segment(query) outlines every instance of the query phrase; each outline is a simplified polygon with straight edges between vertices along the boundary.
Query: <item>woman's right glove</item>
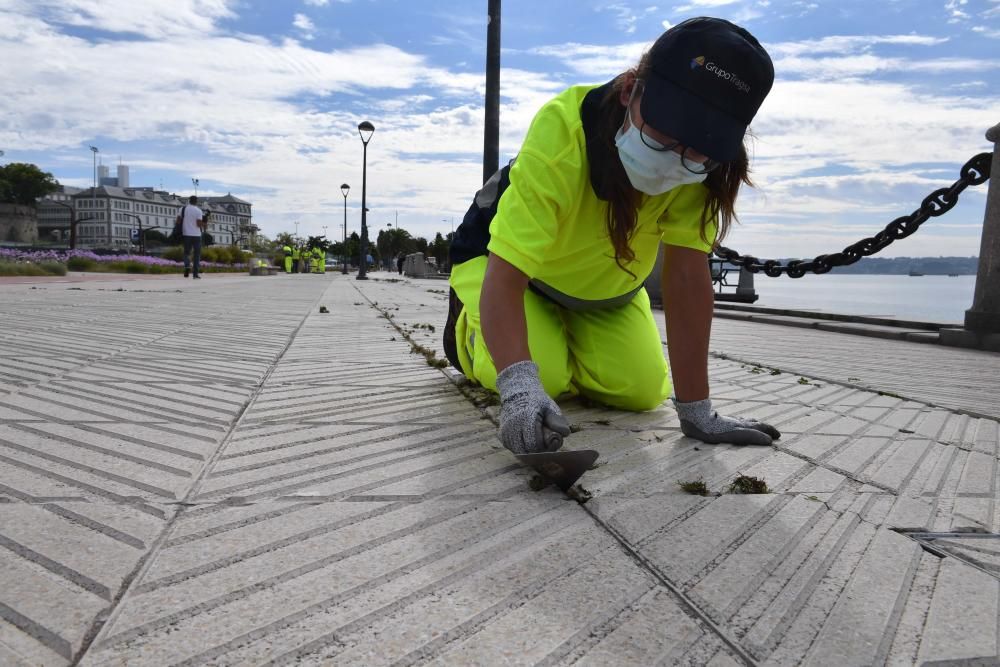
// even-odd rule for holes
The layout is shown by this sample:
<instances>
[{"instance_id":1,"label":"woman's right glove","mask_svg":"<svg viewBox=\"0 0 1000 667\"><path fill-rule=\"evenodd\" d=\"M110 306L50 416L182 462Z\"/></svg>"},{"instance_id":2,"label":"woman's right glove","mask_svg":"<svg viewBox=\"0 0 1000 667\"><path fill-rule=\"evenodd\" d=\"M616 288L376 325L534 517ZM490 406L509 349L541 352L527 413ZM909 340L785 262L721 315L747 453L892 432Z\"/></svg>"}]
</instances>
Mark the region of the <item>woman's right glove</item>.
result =
<instances>
[{"instance_id":1,"label":"woman's right glove","mask_svg":"<svg viewBox=\"0 0 1000 667\"><path fill-rule=\"evenodd\" d=\"M556 451L562 446L563 438L570 434L570 428L555 402L546 393L541 383L537 366L534 362L526 360L512 364L498 374L496 383L501 403L499 414L499 434L503 445L515 454L525 454Z\"/></svg>"},{"instance_id":2,"label":"woman's right glove","mask_svg":"<svg viewBox=\"0 0 1000 667\"><path fill-rule=\"evenodd\" d=\"M688 436L710 444L728 443L738 445L771 445L773 439L780 439L780 433L771 425L751 419L721 416L714 410L710 398L705 400L684 403L673 400L680 422L682 432Z\"/></svg>"}]
</instances>

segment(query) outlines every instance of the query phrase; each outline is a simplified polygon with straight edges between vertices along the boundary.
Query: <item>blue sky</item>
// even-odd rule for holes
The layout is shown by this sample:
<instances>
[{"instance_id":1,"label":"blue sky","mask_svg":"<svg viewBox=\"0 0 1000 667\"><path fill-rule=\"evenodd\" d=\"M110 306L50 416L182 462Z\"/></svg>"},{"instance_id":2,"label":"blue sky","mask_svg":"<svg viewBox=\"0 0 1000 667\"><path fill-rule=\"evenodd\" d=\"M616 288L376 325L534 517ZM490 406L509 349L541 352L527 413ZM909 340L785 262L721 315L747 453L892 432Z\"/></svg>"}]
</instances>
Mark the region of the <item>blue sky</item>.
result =
<instances>
[{"instance_id":1,"label":"blue sky","mask_svg":"<svg viewBox=\"0 0 1000 667\"><path fill-rule=\"evenodd\" d=\"M347 199L348 232L359 230L362 146L355 127L364 119L377 127L368 149L368 219L373 231L395 222L415 235L431 237L458 224L481 180L486 16L487 2L369 0L0 0L0 160L34 162L68 185L91 185L93 144L106 164L128 163L133 185L150 185L187 195L198 177L200 194L234 194L254 202L254 218L268 236L291 230L340 238L343 221L342 182L353 187ZM776 82L753 124L755 190L745 190L738 206L741 222L725 245L761 256L811 256L840 249L916 208L927 192L952 182L969 156L990 148L983 133L1000 119L1000 0L881 0L877 1L701 0L669 4L580 0L503 0L501 158L514 156L535 111L546 99L569 85L604 82L629 67L664 29L694 15L720 16L741 24L758 37L775 61ZM958 207L881 255L978 255L986 187L969 190Z\"/></svg>"}]
</instances>

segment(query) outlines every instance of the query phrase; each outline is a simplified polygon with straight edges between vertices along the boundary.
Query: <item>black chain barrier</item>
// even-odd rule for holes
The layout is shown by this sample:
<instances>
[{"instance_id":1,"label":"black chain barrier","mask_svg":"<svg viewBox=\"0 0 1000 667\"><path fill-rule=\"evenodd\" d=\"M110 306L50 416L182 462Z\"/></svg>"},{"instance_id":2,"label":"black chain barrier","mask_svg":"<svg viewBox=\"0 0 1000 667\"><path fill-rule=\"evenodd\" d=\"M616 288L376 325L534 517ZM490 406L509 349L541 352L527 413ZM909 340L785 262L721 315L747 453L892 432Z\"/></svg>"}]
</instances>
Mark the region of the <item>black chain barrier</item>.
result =
<instances>
[{"instance_id":1,"label":"black chain barrier","mask_svg":"<svg viewBox=\"0 0 1000 667\"><path fill-rule=\"evenodd\" d=\"M970 159L960 170L960 177L950 187L937 189L925 198L918 209L909 215L895 219L873 237L863 239L837 253L816 256L812 261L792 260L785 264L773 259L761 260L753 256L740 254L728 248L720 247L715 250L715 255L732 264L745 268L754 273L762 272L771 277L778 277L785 273L791 278L799 278L810 272L821 274L829 272L833 267L850 265L865 257L878 253L896 240L905 238L916 232L922 224L932 217L938 217L951 210L958 202L959 195L970 185L981 185L990 178L992 153L981 153Z\"/></svg>"}]
</instances>

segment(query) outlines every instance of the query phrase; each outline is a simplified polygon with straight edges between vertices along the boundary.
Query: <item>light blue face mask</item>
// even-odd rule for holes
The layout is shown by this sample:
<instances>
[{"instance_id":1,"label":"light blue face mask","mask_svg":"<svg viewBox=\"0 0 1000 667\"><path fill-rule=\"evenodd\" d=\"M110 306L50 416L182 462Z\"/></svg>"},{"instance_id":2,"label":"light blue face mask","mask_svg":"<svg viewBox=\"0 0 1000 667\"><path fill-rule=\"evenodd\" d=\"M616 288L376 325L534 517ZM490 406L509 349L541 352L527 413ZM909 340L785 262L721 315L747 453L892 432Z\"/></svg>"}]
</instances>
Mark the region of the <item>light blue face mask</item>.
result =
<instances>
[{"instance_id":1,"label":"light blue face mask","mask_svg":"<svg viewBox=\"0 0 1000 667\"><path fill-rule=\"evenodd\" d=\"M624 121L616 136L615 143L628 178L635 189L649 195L657 195L665 193L679 186L704 181L706 174L695 174L688 170L682 163L681 155L673 151L657 151L645 144L641 136L640 131L631 116L631 106L637 85L635 86L629 99L627 115L629 122L628 130L624 129Z\"/></svg>"}]
</instances>

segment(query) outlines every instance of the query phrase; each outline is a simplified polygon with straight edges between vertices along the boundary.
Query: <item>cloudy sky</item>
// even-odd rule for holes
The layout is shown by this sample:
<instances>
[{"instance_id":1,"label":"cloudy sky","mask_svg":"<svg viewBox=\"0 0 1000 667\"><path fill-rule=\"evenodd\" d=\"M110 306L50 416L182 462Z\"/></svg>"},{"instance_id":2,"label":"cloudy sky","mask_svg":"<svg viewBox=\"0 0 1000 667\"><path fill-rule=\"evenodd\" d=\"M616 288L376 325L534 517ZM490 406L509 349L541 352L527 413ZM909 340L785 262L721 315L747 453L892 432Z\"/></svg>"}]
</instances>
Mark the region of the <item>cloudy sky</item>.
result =
<instances>
[{"instance_id":1,"label":"cloudy sky","mask_svg":"<svg viewBox=\"0 0 1000 667\"><path fill-rule=\"evenodd\" d=\"M254 219L269 236L298 227L299 234L342 235L344 181L352 186L347 202L348 232L359 230L362 148L356 125L366 119L377 127L368 149L368 223L374 230L396 222L416 236L445 232L459 223L482 177L486 0L0 0L0 161L34 162L68 185L91 185L93 144L106 164L129 164L132 185L149 185L188 195L198 177L200 194L234 194L254 202ZM631 65L664 29L691 16L714 15L738 22L757 36L775 60L776 84L753 124L755 191L746 191L739 206L741 223L726 245L761 256L811 256L840 249L916 208L927 192L952 182L969 156L990 148L983 133L1000 119L1000 0L695 0L674 4L589 0L503 0L501 160L513 156L539 104L568 85L604 82ZM885 251L882 256L978 255L986 187L970 190L956 209Z\"/></svg>"}]
</instances>

